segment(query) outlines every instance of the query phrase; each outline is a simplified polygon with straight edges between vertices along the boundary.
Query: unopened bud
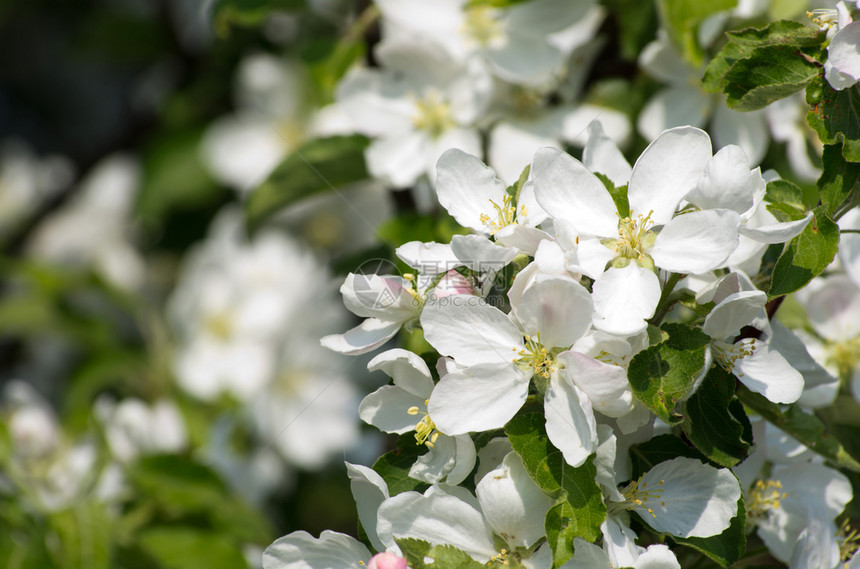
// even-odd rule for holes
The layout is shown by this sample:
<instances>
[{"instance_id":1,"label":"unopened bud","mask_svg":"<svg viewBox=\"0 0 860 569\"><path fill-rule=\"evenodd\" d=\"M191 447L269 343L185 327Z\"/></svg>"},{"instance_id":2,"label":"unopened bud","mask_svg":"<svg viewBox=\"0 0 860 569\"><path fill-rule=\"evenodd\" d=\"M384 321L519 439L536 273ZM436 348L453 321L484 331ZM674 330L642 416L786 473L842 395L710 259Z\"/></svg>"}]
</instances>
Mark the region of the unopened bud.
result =
<instances>
[{"instance_id":1,"label":"unopened bud","mask_svg":"<svg viewBox=\"0 0 860 569\"><path fill-rule=\"evenodd\" d=\"M405 559L391 553L384 552L374 555L367 564L367 569L407 569L407 562Z\"/></svg>"}]
</instances>

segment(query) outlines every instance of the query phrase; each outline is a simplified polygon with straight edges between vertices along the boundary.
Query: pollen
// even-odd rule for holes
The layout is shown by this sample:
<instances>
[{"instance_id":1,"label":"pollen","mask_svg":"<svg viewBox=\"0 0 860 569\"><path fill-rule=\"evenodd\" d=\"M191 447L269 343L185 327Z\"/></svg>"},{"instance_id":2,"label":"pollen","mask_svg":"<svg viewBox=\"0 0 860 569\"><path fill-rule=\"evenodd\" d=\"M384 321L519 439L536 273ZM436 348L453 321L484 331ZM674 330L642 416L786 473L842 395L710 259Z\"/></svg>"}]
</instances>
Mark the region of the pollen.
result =
<instances>
[{"instance_id":1,"label":"pollen","mask_svg":"<svg viewBox=\"0 0 860 569\"><path fill-rule=\"evenodd\" d=\"M747 509L751 518L760 517L770 510L780 509L781 501L787 497L786 493L782 492L782 483L778 480L770 480L766 481L758 480L749 492L749 499L747 503Z\"/></svg>"},{"instance_id":2,"label":"pollen","mask_svg":"<svg viewBox=\"0 0 860 569\"><path fill-rule=\"evenodd\" d=\"M541 344L539 333L536 338L525 335L525 348L517 353L521 358L512 360L525 369L532 371L533 374L544 378L549 378L552 372L556 371L556 367L552 356L548 350Z\"/></svg>"},{"instance_id":3,"label":"pollen","mask_svg":"<svg viewBox=\"0 0 860 569\"><path fill-rule=\"evenodd\" d=\"M429 415L426 411L422 411L416 406L412 406L407 409L408 415L424 415L414 426L416 443L418 445L424 444L429 448L433 448L438 438L442 433L438 430ZM425 399L425 408L429 401Z\"/></svg>"},{"instance_id":4,"label":"pollen","mask_svg":"<svg viewBox=\"0 0 860 569\"><path fill-rule=\"evenodd\" d=\"M415 113L412 119L414 125L416 129L427 132L433 138L437 138L446 131L456 125L449 104L444 100L439 92L435 91L431 91L425 97L418 99L415 103Z\"/></svg>"},{"instance_id":5,"label":"pollen","mask_svg":"<svg viewBox=\"0 0 860 569\"><path fill-rule=\"evenodd\" d=\"M508 553L507 549L502 548L499 553L493 556L488 560L491 562L497 562L503 565L509 565Z\"/></svg>"},{"instance_id":6,"label":"pollen","mask_svg":"<svg viewBox=\"0 0 860 569\"><path fill-rule=\"evenodd\" d=\"M806 16L812 20L823 31L829 30L833 26L837 25L838 21L838 12L834 9L814 9L814 10L806 12Z\"/></svg>"},{"instance_id":7,"label":"pollen","mask_svg":"<svg viewBox=\"0 0 860 569\"><path fill-rule=\"evenodd\" d=\"M483 47L487 47L497 43L503 40L503 27L498 17L498 11L489 6L476 6L466 10L465 19L461 27L461 32L468 38L479 46Z\"/></svg>"},{"instance_id":8,"label":"pollen","mask_svg":"<svg viewBox=\"0 0 860 569\"><path fill-rule=\"evenodd\" d=\"M653 261L647 252L654 244L656 240L656 233L650 230L654 223L651 219L653 210L646 215L639 214L635 218L631 216L618 219L618 238L602 239L601 243L612 250L615 254L612 265L617 268L622 268L631 262L635 262L644 268L653 268Z\"/></svg>"},{"instance_id":9,"label":"pollen","mask_svg":"<svg viewBox=\"0 0 860 569\"><path fill-rule=\"evenodd\" d=\"M528 209L524 206L520 206L518 214L517 209L513 204L513 197L509 195L505 195L501 206L491 199L489 201L494 211L495 215L491 216L485 213L480 214L480 220L488 229L492 236L506 226L514 224L517 217L525 217Z\"/></svg>"},{"instance_id":10,"label":"pollen","mask_svg":"<svg viewBox=\"0 0 860 569\"><path fill-rule=\"evenodd\" d=\"M827 344L827 358L826 363L835 367L838 371L840 375L849 375L860 363L860 336L840 342L831 342Z\"/></svg>"},{"instance_id":11,"label":"pollen","mask_svg":"<svg viewBox=\"0 0 860 569\"><path fill-rule=\"evenodd\" d=\"M745 339L734 344L716 343L712 343L713 352L716 360L723 369L741 379L745 374L736 370L738 361L753 356L756 350L756 346L752 339Z\"/></svg>"},{"instance_id":12,"label":"pollen","mask_svg":"<svg viewBox=\"0 0 860 569\"><path fill-rule=\"evenodd\" d=\"M647 481L643 481L641 476L638 480L632 482L626 487L621 492L627 502L626 509L631 511L636 507L644 508L653 518L657 517L651 504L659 501L660 507L665 507L665 502L661 500L664 489L664 481L660 480L657 485L657 488L647 488Z\"/></svg>"},{"instance_id":13,"label":"pollen","mask_svg":"<svg viewBox=\"0 0 860 569\"><path fill-rule=\"evenodd\" d=\"M854 556L858 549L860 549L860 533L855 529L851 527L847 519L842 521L835 537L839 546L840 560L845 561L845 568L847 569L849 565L848 563Z\"/></svg>"}]
</instances>

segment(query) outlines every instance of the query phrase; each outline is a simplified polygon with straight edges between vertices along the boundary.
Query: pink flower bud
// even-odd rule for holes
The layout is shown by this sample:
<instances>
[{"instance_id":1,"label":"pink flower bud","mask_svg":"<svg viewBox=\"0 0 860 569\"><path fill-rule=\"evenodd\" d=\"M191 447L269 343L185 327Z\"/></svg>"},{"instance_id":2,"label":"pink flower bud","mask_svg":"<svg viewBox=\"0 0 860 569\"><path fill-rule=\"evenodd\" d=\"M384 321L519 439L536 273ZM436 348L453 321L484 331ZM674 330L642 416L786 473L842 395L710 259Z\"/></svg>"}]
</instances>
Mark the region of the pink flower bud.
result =
<instances>
[{"instance_id":1,"label":"pink flower bud","mask_svg":"<svg viewBox=\"0 0 860 569\"><path fill-rule=\"evenodd\" d=\"M391 553L378 553L371 558L367 565L367 569L407 569L407 564L406 560Z\"/></svg>"}]
</instances>

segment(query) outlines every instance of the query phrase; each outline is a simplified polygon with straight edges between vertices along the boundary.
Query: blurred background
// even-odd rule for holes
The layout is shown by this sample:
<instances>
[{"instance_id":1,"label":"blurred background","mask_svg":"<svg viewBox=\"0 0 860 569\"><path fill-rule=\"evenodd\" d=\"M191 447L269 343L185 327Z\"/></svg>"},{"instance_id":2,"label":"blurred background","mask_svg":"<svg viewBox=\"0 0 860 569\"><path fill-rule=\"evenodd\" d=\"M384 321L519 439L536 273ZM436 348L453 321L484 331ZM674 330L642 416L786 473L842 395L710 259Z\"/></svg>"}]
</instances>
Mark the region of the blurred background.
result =
<instances>
[{"instance_id":1,"label":"blurred background","mask_svg":"<svg viewBox=\"0 0 860 569\"><path fill-rule=\"evenodd\" d=\"M262 548L289 531L359 533L344 461L370 465L395 442L357 419L360 399L390 379L365 370L372 354L345 356L321 348L319 338L348 330L362 321L345 309L337 289L349 271L408 270L393 250L411 240L447 242L462 230L437 203L432 189L435 159L454 145L479 156L511 185L540 146L554 145L580 156L589 123L597 118L607 136L634 158L663 128L686 123L708 128L717 146L740 143L753 163L775 168L808 189L814 187L821 155L796 100L742 116L697 86L702 65L725 29L802 14L807 2L716 2L679 23L664 16L655 3L625 0L444 2L426 14L420 4L343 0L5 0L0 12L0 567L257 568ZM403 332L391 343L426 352L419 332Z\"/></svg>"}]
</instances>

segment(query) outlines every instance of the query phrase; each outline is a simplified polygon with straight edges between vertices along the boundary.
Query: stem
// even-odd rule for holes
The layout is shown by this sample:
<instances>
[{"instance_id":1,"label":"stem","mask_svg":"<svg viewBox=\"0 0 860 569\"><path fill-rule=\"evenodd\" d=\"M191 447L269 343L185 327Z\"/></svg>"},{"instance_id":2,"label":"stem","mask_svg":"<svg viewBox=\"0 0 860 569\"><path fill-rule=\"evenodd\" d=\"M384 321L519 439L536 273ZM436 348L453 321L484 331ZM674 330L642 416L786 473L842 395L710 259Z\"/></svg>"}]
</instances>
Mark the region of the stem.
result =
<instances>
[{"instance_id":1,"label":"stem","mask_svg":"<svg viewBox=\"0 0 860 569\"><path fill-rule=\"evenodd\" d=\"M655 315L649 322L657 327L678 299L670 299L670 296L678 282L686 276L686 274L670 273L666 283L662 289L661 296L658 302L657 308L655 310Z\"/></svg>"}]
</instances>

